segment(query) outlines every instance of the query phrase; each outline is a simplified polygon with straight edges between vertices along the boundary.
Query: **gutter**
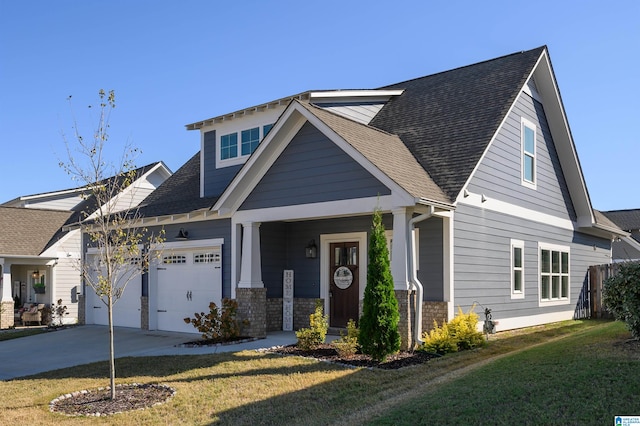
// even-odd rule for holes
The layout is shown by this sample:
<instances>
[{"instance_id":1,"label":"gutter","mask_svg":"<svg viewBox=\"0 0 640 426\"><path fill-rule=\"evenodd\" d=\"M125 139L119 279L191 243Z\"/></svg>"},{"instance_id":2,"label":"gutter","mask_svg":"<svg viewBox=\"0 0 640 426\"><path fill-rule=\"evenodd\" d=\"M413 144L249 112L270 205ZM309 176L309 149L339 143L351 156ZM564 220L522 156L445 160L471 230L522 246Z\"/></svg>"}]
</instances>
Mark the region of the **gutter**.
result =
<instances>
[{"instance_id":1,"label":"gutter","mask_svg":"<svg viewBox=\"0 0 640 426\"><path fill-rule=\"evenodd\" d=\"M425 343L421 338L422 320L422 302L424 290L417 276L417 271L414 264L416 248L413 236L413 232L416 223L429 219L433 214L435 209L433 205L430 205L428 213L423 214L410 219L407 236L409 253L408 260L409 278L409 282L416 291L416 312L414 322L413 332L414 342L418 344Z\"/></svg>"}]
</instances>

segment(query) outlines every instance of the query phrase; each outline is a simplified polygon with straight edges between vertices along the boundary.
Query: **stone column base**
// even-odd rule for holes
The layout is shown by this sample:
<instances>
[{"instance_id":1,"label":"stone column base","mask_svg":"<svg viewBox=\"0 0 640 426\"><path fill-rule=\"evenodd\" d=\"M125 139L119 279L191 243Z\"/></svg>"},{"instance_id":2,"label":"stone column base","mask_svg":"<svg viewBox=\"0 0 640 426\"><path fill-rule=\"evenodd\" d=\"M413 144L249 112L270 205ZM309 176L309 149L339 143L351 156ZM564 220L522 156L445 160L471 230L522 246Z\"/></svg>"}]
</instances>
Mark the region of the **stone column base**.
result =
<instances>
[{"instance_id":1,"label":"stone column base","mask_svg":"<svg viewBox=\"0 0 640 426\"><path fill-rule=\"evenodd\" d=\"M14 326L14 301L6 301L1 303L1 307L0 312L1 310L0 321L0 329L6 329L10 328Z\"/></svg>"},{"instance_id":2,"label":"stone column base","mask_svg":"<svg viewBox=\"0 0 640 426\"><path fill-rule=\"evenodd\" d=\"M238 307L237 316L240 321L248 320L250 325L242 327L242 334L252 337L257 337L262 338L266 337L267 323L266 311L267 307L266 298L267 288L238 288L236 291L236 299L238 303Z\"/></svg>"},{"instance_id":3,"label":"stone column base","mask_svg":"<svg viewBox=\"0 0 640 426\"><path fill-rule=\"evenodd\" d=\"M148 297L146 296L141 296L141 329L145 330L149 330L149 310Z\"/></svg>"},{"instance_id":4,"label":"stone column base","mask_svg":"<svg viewBox=\"0 0 640 426\"><path fill-rule=\"evenodd\" d=\"M407 350L412 348L415 342L413 342L412 329L412 308L414 296L414 292L409 290L394 290L398 304L400 317L398 327L401 338L401 350Z\"/></svg>"},{"instance_id":5,"label":"stone column base","mask_svg":"<svg viewBox=\"0 0 640 426\"><path fill-rule=\"evenodd\" d=\"M79 296L78 294L78 325L85 325L86 323L86 297L84 294L80 294Z\"/></svg>"}]
</instances>

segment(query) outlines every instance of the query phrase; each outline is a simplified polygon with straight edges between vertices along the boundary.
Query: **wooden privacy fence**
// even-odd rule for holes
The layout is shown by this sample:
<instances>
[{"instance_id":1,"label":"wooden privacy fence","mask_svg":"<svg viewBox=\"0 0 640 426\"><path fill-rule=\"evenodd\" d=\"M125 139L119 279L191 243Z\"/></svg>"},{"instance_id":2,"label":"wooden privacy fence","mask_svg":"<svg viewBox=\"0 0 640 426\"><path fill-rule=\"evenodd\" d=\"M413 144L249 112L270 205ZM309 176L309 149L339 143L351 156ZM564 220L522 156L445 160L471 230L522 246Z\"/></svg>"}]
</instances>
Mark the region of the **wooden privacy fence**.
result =
<instances>
[{"instance_id":1,"label":"wooden privacy fence","mask_svg":"<svg viewBox=\"0 0 640 426\"><path fill-rule=\"evenodd\" d=\"M606 279L616 274L618 270L619 264L607 264L603 265L589 266L589 298L590 314L591 318L612 318L612 316L603 306L602 302L603 288L603 284Z\"/></svg>"}]
</instances>

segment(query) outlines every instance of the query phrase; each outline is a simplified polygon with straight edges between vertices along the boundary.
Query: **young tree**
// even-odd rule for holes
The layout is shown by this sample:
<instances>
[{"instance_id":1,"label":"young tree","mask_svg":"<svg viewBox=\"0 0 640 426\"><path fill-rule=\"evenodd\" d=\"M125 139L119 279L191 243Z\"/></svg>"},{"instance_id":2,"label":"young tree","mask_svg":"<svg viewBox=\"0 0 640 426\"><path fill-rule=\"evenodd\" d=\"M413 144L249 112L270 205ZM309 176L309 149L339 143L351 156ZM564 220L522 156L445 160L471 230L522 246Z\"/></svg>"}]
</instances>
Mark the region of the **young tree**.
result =
<instances>
[{"instance_id":1,"label":"young tree","mask_svg":"<svg viewBox=\"0 0 640 426\"><path fill-rule=\"evenodd\" d=\"M87 256L77 264L83 280L96 294L107 307L109 335L110 395L115 400L115 380L113 306L120 298L131 280L148 269L152 254L158 255L159 251L149 251L150 245L163 243L164 233L157 235L150 234L147 229L139 225L139 216L134 199L134 191L125 191L136 179L137 172L133 161L137 150L125 143L119 163L109 161L107 152L108 132L111 113L116 105L114 91L100 90L97 122L91 138L84 138L78 128L77 120L73 119L73 145L63 132L68 160L59 164L84 190L84 208L79 217L77 224L88 244L95 249L95 256Z\"/></svg>"},{"instance_id":2,"label":"young tree","mask_svg":"<svg viewBox=\"0 0 640 426\"><path fill-rule=\"evenodd\" d=\"M640 339L640 263L628 262L620 264L616 274L604 281L603 302L606 308L612 313L616 320L624 322L635 340Z\"/></svg>"},{"instance_id":3,"label":"young tree","mask_svg":"<svg viewBox=\"0 0 640 426\"><path fill-rule=\"evenodd\" d=\"M375 360L382 361L389 355L396 352L400 349L401 339L398 329L399 315L398 303L394 291L394 286L390 268L389 254L380 210L376 210L374 214L368 254L369 258L367 273L367 282L365 290L363 305L363 313L359 323L360 328L359 341L362 352L369 355Z\"/></svg>"}]
</instances>

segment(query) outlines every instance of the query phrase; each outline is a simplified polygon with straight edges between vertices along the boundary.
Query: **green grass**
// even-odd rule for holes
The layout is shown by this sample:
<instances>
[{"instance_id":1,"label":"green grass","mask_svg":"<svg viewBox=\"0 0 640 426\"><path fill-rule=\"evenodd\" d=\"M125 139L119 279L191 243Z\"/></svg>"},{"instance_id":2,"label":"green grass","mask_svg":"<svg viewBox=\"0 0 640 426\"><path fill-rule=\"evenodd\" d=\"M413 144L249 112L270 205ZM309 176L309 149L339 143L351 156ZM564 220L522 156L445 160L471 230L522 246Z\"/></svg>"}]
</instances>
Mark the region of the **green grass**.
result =
<instances>
[{"instance_id":1,"label":"green grass","mask_svg":"<svg viewBox=\"0 0 640 426\"><path fill-rule=\"evenodd\" d=\"M177 395L167 404L142 411L125 413L105 418L69 418L48 412L48 402L61 394L108 385L108 367L106 362L65 369L0 383L0 417L5 424L107 424L111 425L148 424L194 425L215 424L251 425L376 424L610 424L614 414L640 414L640 376L640 360L637 352L628 351L622 342L630 336L619 323L590 321L561 323L492 337L489 345L481 349L448 355L423 365L394 371L353 369L296 357L285 357L251 351L210 355L132 358L117 359L117 383L162 383L177 389Z\"/></svg>"},{"instance_id":2,"label":"green grass","mask_svg":"<svg viewBox=\"0 0 640 426\"><path fill-rule=\"evenodd\" d=\"M8 340L18 338L30 336L40 334L46 331L42 328L35 328L31 329L13 329L0 331L0 341Z\"/></svg>"},{"instance_id":3,"label":"green grass","mask_svg":"<svg viewBox=\"0 0 640 426\"><path fill-rule=\"evenodd\" d=\"M632 345L623 342L631 336L620 323L609 323L572 334L566 338L528 349L497 360L460 379L445 384L400 405L376 419L372 424L384 425L455 424L564 424L594 425L613 424L614 415L637 415L640 411L640 354L636 345L635 350L624 347Z\"/></svg>"}]
</instances>

